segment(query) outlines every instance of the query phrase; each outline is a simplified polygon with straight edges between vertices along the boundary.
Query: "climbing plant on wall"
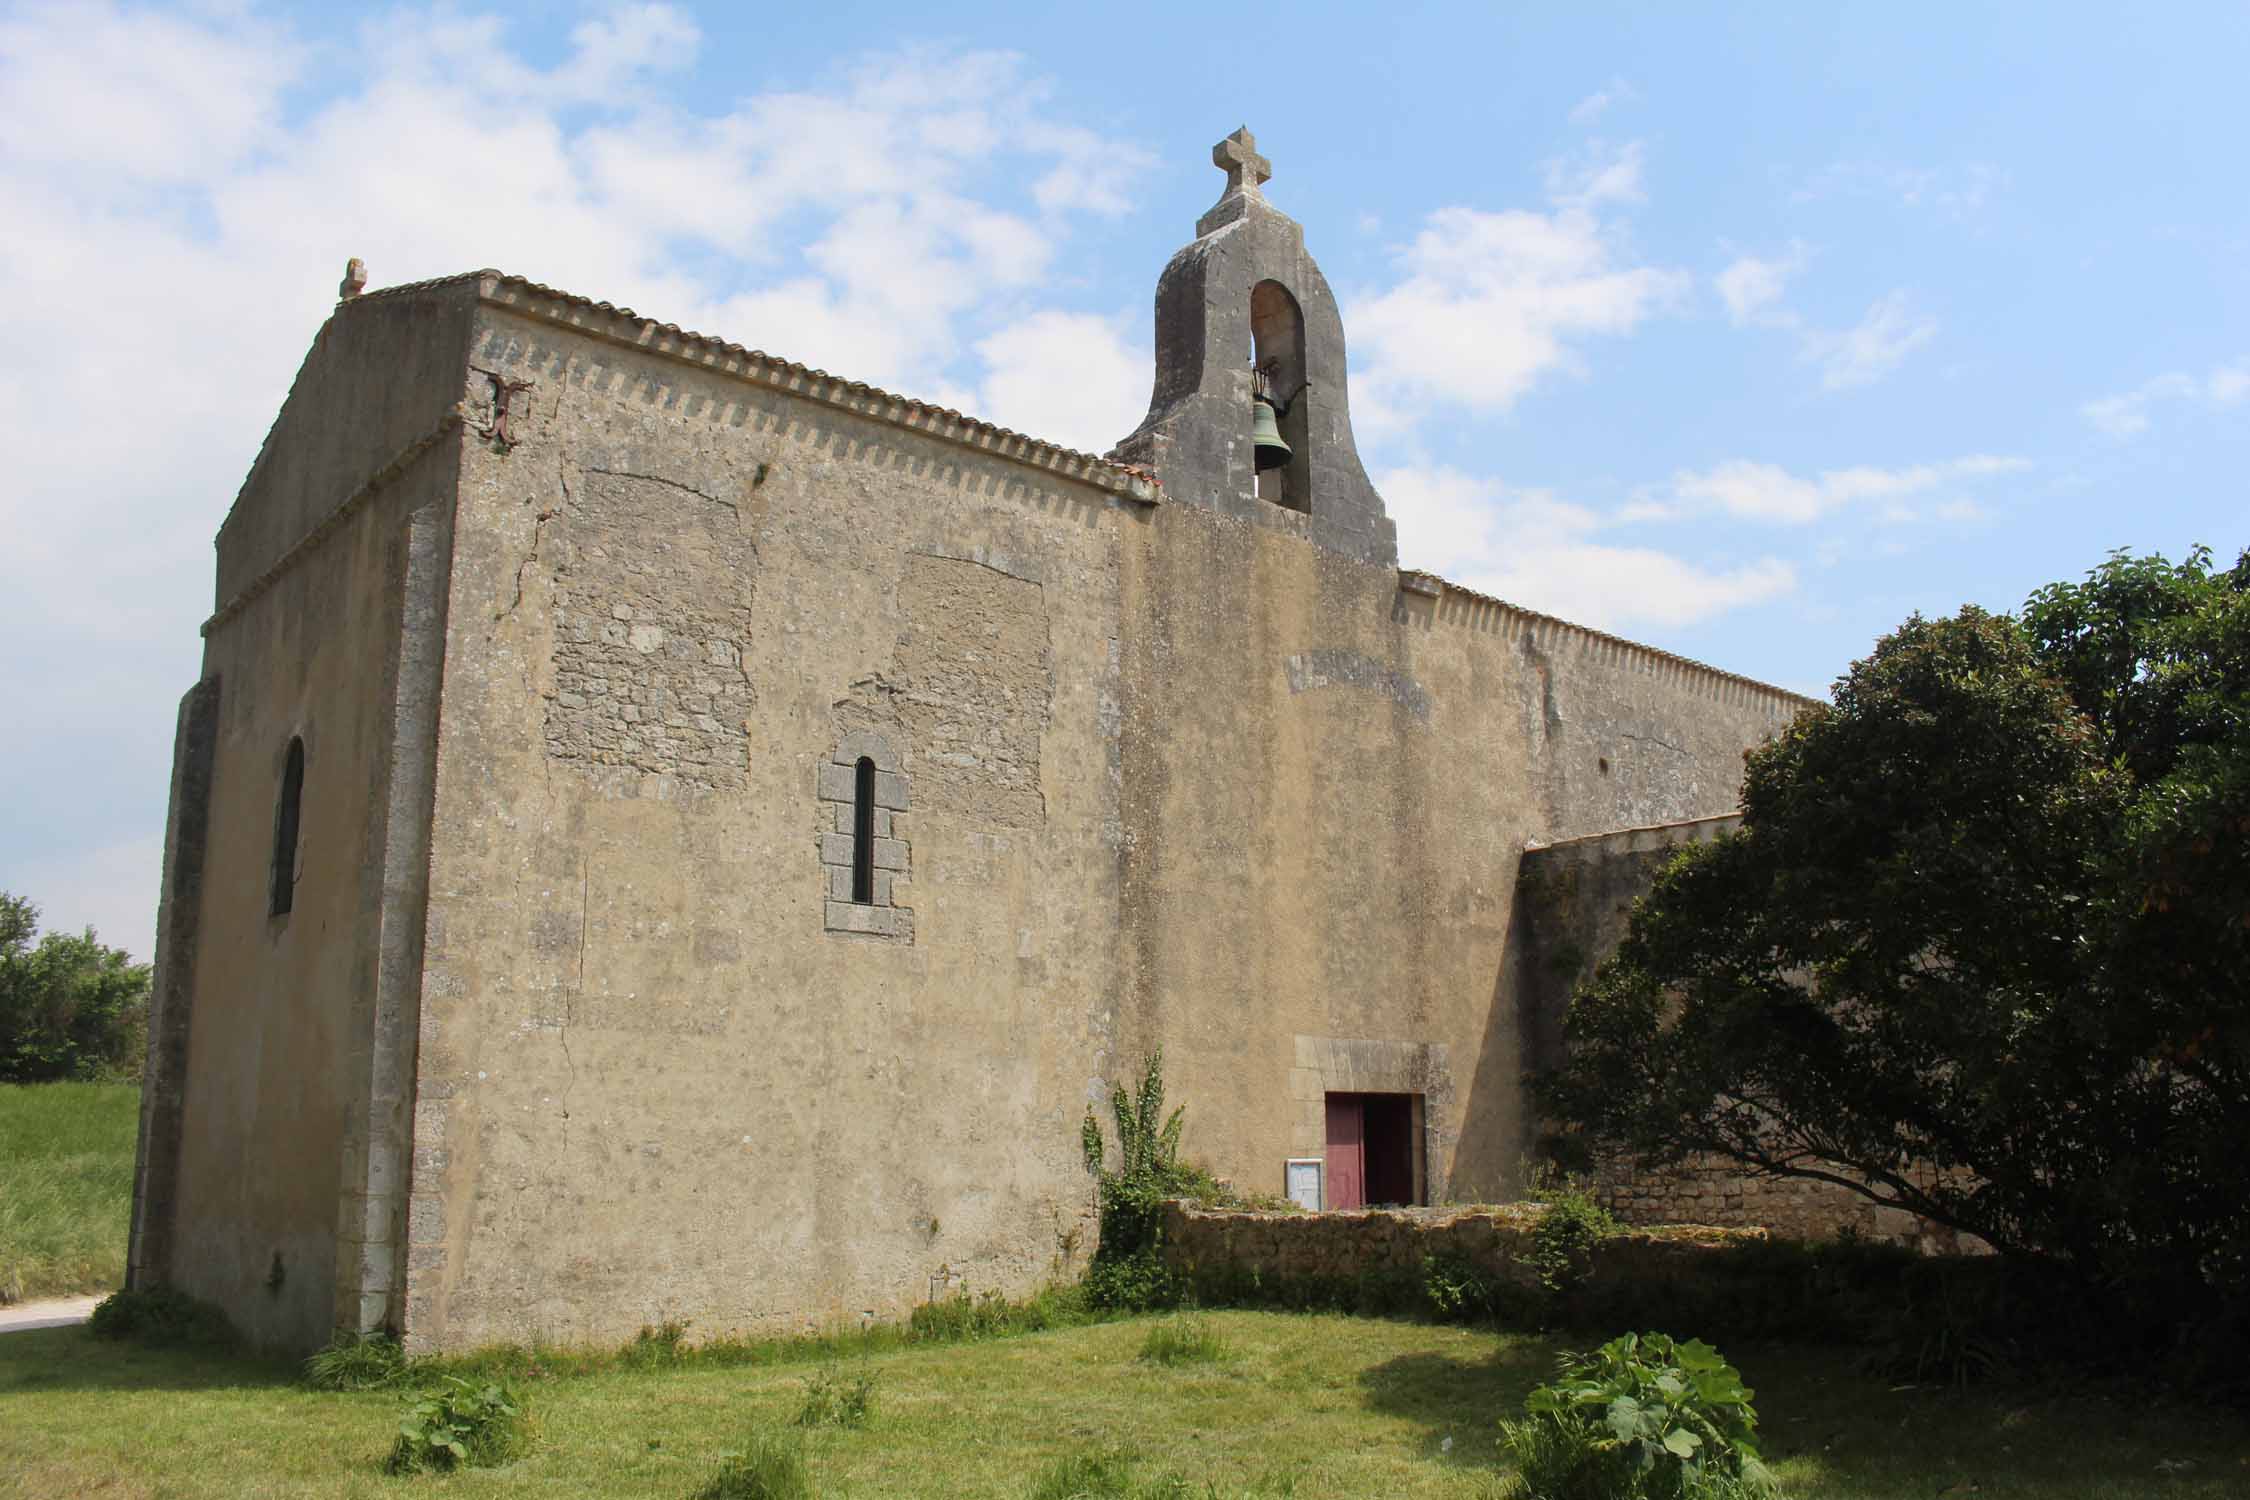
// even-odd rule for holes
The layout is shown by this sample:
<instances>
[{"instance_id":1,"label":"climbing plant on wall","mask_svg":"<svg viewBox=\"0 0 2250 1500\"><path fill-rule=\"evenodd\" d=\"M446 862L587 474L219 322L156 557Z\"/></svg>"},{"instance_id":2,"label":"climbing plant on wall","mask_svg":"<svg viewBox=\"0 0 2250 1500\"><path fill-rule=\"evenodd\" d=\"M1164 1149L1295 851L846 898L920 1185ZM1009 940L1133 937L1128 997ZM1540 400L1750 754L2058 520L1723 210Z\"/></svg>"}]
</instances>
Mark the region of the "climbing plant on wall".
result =
<instances>
[{"instance_id":1,"label":"climbing plant on wall","mask_svg":"<svg viewBox=\"0 0 2250 1500\"><path fill-rule=\"evenodd\" d=\"M1185 1198L1214 1203L1229 1196L1206 1169L1179 1160L1184 1105L1166 1115L1162 1048L1150 1053L1137 1088L1130 1093L1122 1083L1113 1087L1110 1103L1117 1143L1117 1166L1109 1167L1104 1131L1090 1106L1081 1124L1081 1142L1085 1163L1098 1185L1100 1238L1085 1281L1092 1301L1102 1306L1141 1307L1168 1305L1178 1299L1180 1287L1163 1262L1161 1251L1161 1207L1167 1200Z\"/></svg>"}]
</instances>

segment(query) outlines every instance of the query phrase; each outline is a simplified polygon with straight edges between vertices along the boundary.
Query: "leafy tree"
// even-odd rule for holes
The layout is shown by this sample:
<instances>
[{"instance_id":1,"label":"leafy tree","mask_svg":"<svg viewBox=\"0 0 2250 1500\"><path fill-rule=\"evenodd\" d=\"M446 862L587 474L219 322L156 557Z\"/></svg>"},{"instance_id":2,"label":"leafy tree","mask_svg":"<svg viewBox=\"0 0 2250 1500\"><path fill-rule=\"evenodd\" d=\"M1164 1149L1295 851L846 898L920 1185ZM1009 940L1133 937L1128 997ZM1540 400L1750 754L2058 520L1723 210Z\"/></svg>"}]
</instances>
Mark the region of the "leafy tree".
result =
<instances>
[{"instance_id":1,"label":"leafy tree","mask_svg":"<svg viewBox=\"0 0 2250 1500\"><path fill-rule=\"evenodd\" d=\"M2164 1286L2243 1280L2250 1249L2250 833L2250 553L2221 573L2200 548L2180 564L2116 554L2083 582L2040 589L2017 618L1967 608L1948 620L1911 619L1838 681L1833 700L1748 757L1740 832L1682 852L1635 911L1626 941L1572 1002L1567 1063L1533 1085L1543 1107L1591 1147L1659 1167L1710 1152L1769 1174L1829 1181L2097 1280Z\"/></svg>"},{"instance_id":2,"label":"leafy tree","mask_svg":"<svg viewBox=\"0 0 2250 1500\"><path fill-rule=\"evenodd\" d=\"M0 891L0 1082L37 1082L139 1071L151 970L133 962L127 952L102 946L91 929L76 936L50 931L33 944L40 913L30 901Z\"/></svg>"}]
</instances>

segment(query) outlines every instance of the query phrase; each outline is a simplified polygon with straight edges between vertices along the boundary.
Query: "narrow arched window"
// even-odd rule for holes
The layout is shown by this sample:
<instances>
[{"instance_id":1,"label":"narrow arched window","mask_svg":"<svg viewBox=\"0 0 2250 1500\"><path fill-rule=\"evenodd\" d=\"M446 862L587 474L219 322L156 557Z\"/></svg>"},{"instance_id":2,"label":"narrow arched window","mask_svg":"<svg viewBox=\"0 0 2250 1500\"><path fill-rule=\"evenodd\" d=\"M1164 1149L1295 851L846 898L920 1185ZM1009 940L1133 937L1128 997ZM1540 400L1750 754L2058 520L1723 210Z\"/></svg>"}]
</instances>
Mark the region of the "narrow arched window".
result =
<instances>
[{"instance_id":1,"label":"narrow arched window","mask_svg":"<svg viewBox=\"0 0 2250 1500\"><path fill-rule=\"evenodd\" d=\"M852 901L859 904L871 904L874 900L875 787L876 766L871 757L860 757L855 767L852 866Z\"/></svg>"},{"instance_id":2,"label":"narrow arched window","mask_svg":"<svg viewBox=\"0 0 2250 1500\"><path fill-rule=\"evenodd\" d=\"M300 808L304 769L304 749L301 737L293 737L288 747L277 808L270 878L269 914L277 916L292 911L300 825Z\"/></svg>"}]
</instances>

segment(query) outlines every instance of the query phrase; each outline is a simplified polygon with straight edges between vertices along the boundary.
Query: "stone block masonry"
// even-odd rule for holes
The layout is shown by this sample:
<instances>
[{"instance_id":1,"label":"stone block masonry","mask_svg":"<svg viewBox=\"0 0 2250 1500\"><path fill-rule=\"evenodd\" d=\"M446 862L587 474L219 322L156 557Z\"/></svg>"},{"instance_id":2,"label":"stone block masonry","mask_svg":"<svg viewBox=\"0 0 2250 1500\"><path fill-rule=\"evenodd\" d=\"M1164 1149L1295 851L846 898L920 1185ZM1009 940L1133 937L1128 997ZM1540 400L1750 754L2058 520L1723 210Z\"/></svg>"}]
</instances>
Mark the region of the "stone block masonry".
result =
<instances>
[{"instance_id":1,"label":"stone block masonry","mask_svg":"<svg viewBox=\"0 0 2250 1500\"><path fill-rule=\"evenodd\" d=\"M734 506L660 480L589 470L563 512L567 557L562 565L545 733L547 753L556 760L660 775L708 788L737 789L745 784L753 688L744 670L755 573L754 554Z\"/></svg>"},{"instance_id":2,"label":"stone block masonry","mask_svg":"<svg viewBox=\"0 0 2250 1500\"><path fill-rule=\"evenodd\" d=\"M909 808L909 780L902 772L900 755L887 736L863 728L845 734L816 773L817 823L816 845L823 888L823 927L826 932L883 938L911 945L915 938L914 912L897 904L898 886L911 878L910 847L898 820ZM857 769L861 760L872 761L871 862L873 869L871 901L853 900L857 830Z\"/></svg>"}]
</instances>

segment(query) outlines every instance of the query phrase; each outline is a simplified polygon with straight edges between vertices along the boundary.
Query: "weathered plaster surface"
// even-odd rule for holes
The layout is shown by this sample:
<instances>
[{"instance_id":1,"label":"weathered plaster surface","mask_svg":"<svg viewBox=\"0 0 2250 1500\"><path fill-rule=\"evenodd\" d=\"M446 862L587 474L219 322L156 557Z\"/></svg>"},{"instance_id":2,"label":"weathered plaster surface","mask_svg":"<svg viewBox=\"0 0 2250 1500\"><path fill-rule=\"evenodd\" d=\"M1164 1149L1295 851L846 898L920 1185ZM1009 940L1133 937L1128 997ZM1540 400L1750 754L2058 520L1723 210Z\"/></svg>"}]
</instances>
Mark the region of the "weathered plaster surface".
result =
<instances>
[{"instance_id":1,"label":"weathered plaster surface","mask_svg":"<svg viewBox=\"0 0 2250 1500\"><path fill-rule=\"evenodd\" d=\"M143 1076L126 1281L137 1291L162 1283L169 1277L183 1140L181 1132L201 928L206 845L210 834L210 789L221 683L210 677L184 694L178 712L148 1022L148 1054Z\"/></svg>"},{"instance_id":2,"label":"weathered plaster surface","mask_svg":"<svg viewBox=\"0 0 2250 1500\"><path fill-rule=\"evenodd\" d=\"M1114 723L1102 703L1118 597L1118 498L1106 491L491 307L480 322L473 360L522 381L512 446L472 445L462 479L422 1010L406 1333L420 1347L511 1337L617 1338L667 1315L707 1328L793 1328L904 1312L942 1271L972 1287L1026 1287L1044 1276L1090 1204L1074 1130L1111 1027L1116 984ZM694 495L693 522L660 504L635 512L637 577L731 625L752 710L728 757L699 774L558 759L543 731L572 609L559 546L595 470L615 477L619 496ZM832 891L817 841L834 828L838 745L880 731L898 755L889 838L912 847L911 941L873 942L824 928ZM740 563L690 580L669 559L682 554Z\"/></svg>"},{"instance_id":3,"label":"weathered plaster surface","mask_svg":"<svg viewBox=\"0 0 2250 1500\"><path fill-rule=\"evenodd\" d=\"M1532 1140L1519 1086L1525 1061L1508 947L1520 850L1647 809L1671 819L1732 811L1741 754L1786 723L1799 701L1468 594L1401 588L1399 574L1193 507L1165 505L1133 532L1126 556L1124 761L1129 848L1121 918L1130 959L1125 1055L1164 1044L1174 1097L1190 1102L1187 1146L1244 1187L1280 1193L1284 1157L1309 1143L1311 1100L1283 1087L1301 1035L1424 1048L1446 1059L1448 1107L1429 1110L1425 1127L1430 1195L1477 1201L1510 1192ZM1671 725L1693 762L1688 775L1600 762L1606 732L1651 722Z\"/></svg>"},{"instance_id":4,"label":"weathered plaster surface","mask_svg":"<svg viewBox=\"0 0 2250 1500\"><path fill-rule=\"evenodd\" d=\"M364 1265L372 1147L385 1110L402 1121L410 1055L376 1076L375 1017L396 990L400 963L419 968L402 926L419 930L420 900L389 872L394 814L391 791L402 711L418 694L400 690L416 512L450 515L459 428L451 409L466 348L458 299L439 293L421 310L329 325L301 370L296 391L219 540L220 606L207 627L203 679L223 683L213 730L198 939L193 947L178 1133L179 1164L163 1278L223 1306L260 1345L310 1348L353 1314L362 1282L386 1280L390 1267ZM292 911L267 913L279 775L292 736L304 740L305 770ZM386 397L370 371L405 377L449 361L439 400L419 382ZM434 734L435 682L422 682L420 726L408 711L404 737L416 745ZM443 551L443 525L418 549Z\"/></svg>"}]
</instances>

